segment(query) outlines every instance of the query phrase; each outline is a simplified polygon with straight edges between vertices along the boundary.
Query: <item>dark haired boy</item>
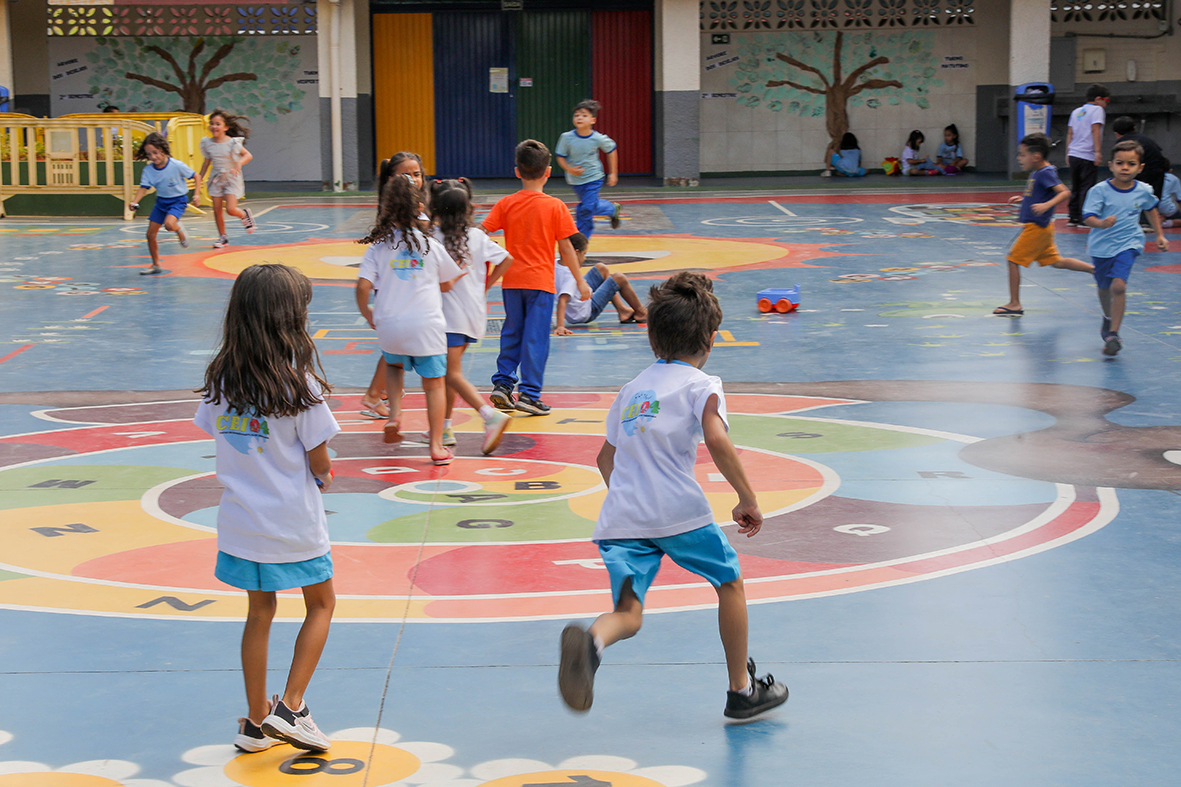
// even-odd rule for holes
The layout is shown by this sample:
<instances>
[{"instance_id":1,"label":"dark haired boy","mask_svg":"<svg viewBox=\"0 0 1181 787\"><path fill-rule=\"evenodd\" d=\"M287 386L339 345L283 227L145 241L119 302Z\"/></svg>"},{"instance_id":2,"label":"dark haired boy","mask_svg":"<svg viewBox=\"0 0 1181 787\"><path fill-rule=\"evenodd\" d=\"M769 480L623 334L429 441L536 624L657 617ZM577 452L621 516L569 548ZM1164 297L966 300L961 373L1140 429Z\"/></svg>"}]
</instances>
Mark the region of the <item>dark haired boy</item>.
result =
<instances>
[{"instance_id":1,"label":"dark haired boy","mask_svg":"<svg viewBox=\"0 0 1181 787\"><path fill-rule=\"evenodd\" d=\"M492 378L494 389L490 397L493 406L508 411L515 409L534 415L548 415L551 408L541 400L555 295L554 250L556 245L562 261L574 277L581 300L590 300L591 292L583 279L577 258L569 239L577 231L564 202L542 191L551 173L549 149L537 140L525 140L515 148L516 176L523 182L521 190L498 201L482 224L488 235L504 229L506 248L515 261L501 280L505 313L496 373ZM515 400L513 390L518 382L518 367L520 372L518 394Z\"/></svg>"},{"instance_id":2,"label":"dark haired boy","mask_svg":"<svg viewBox=\"0 0 1181 787\"><path fill-rule=\"evenodd\" d=\"M606 439L596 460L608 489L593 536L610 577L615 610L599 616L588 630L572 623L562 631L559 688L564 701L574 710L587 711L593 702L593 679L605 647L636 634L641 626L645 595L656 576L663 556L711 583L719 598L719 627L730 678L724 715L733 718L751 718L787 701L788 688L770 675L756 679L754 661L748 658L747 614L744 588L736 552L715 520L711 504L696 479L697 449L703 437L713 462L740 498L732 513L739 535L755 536L764 521L737 451L729 438L724 395L720 379L702 373L723 315L709 280L701 274L681 272L650 291L648 337L657 361L622 388L607 414Z\"/></svg>"},{"instance_id":3,"label":"dark haired boy","mask_svg":"<svg viewBox=\"0 0 1181 787\"><path fill-rule=\"evenodd\" d=\"M610 216L612 229L620 226L621 205L600 198L600 193L605 181L607 186L614 187L617 183L618 164L617 145L611 138L593 129L601 106L597 101L585 100L576 105L573 112L573 130L565 132L560 136L555 153L559 164L566 173L566 180L573 188L580 202L576 210L576 226L589 239L594 231L594 218L597 214ZM599 153L600 149L607 154L608 172L605 179Z\"/></svg>"},{"instance_id":4,"label":"dark haired boy","mask_svg":"<svg viewBox=\"0 0 1181 787\"><path fill-rule=\"evenodd\" d=\"M1136 141L1126 140L1115 144L1109 167L1114 177L1095 186L1087 195L1084 206L1084 222L1092 229L1088 238L1088 250L1094 261L1094 276L1103 313L1101 336L1104 341L1103 355L1115 356L1122 347L1119 333L1126 304L1126 284L1137 256L1143 251L1145 243L1139 221L1142 212L1146 212L1160 251L1168 251L1168 244L1162 232L1157 199L1149 185L1136 179L1143 169L1143 149Z\"/></svg>"},{"instance_id":5,"label":"dark haired boy","mask_svg":"<svg viewBox=\"0 0 1181 787\"><path fill-rule=\"evenodd\" d=\"M1093 266L1080 260L1062 257L1055 244L1052 222L1056 206L1070 198L1071 193L1060 181L1055 167L1047 162L1050 149L1049 139L1044 134L1036 133L1025 136L1021 141L1017 158L1023 170L1031 172L1023 195L1011 197L1010 204L1020 202L1019 221L1024 223L1023 229L1011 246L1007 258L1010 302L993 310L993 314L1019 316L1023 314L1020 298L1021 269L1036 261L1039 265L1093 273Z\"/></svg>"},{"instance_id":6,"label":"dark haired boy","mask_svg":"<svg viewBox=\"0 0 1181 787\"><path fill-rule=\"evenodd\" d=\"M1071 195L1068 207L1069 215L1068 226L1076 227L1082 225L1082 204L1087 192L1095 184L1099 167L1103 165L1102 139L1107 107L1111 101L1109 89L1100 84L1091 84L1086 93L1086 103L1072 111L1068 125L1067 140L1067 158L1071 173Z\"/></svg>"}]
</instances>

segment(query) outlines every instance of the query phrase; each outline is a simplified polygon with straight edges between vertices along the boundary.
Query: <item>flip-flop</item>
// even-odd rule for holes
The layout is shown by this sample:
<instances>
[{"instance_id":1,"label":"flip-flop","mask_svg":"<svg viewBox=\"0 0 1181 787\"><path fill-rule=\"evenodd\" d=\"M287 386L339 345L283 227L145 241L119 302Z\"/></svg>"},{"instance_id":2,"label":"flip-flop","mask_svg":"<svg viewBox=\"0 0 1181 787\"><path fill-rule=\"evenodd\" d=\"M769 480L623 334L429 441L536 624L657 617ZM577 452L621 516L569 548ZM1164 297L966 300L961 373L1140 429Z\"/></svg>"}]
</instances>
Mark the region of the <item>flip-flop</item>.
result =
<instances>
[{"instance_id":1,"label":"flip-flop","mask_svg":"<svg viewBox=\"0 0 1181 787\"><path fill-rule=\"evenodd\" d=\"M1002 306L995 308L992 314L1000 316L1020 316L1024 313L1023 309L1012 309Z\"/></svg>"},{"instance_id":2,"label":"flip-flop","mask_svg":"<svg viewBox=\"0 0 1181 787\"><path fill-rule=\"evenodd\" d=\"M388 420L389 416L388 404L383 401L375 402L370 402L362 398L359 413L361 417L377 420ZM387 411L384 413L380 412L383 407Z\"/></svg>"},{"instance_id":3,"label":"flip-flop","mask_svg":"<svg viewBox=\"0 0 1181 787\"><path fill-rule=\"evenodd\" d=\"M639 322L634 316L627 319L623 319L619 320L619 324L623 325L630 324L636 324Z\"/></svg>"},{"instance_id":4,"label":"flip-flop","mask_svg":"<svg viewBox=\"0 0 1181 787\"><path fill-rule=\"evenodd\" d=\"M387 423L383 430L383 442L388 443L386 444L402 442L403 436L400 432L400 423L396 421L392 421Z\"/></svg>"},{"instance_id":5,"label":"flip-flop","mask_svg":"<svg viewBox=\"0 0 1181 787\"><path fill-rule=\"evenodd\" d=\"M449 449L445 449L447 453L446 457L442 459L437 459L432 456L432 463L436 466L443 466L451 464L455 455L453 451Z\"/></svg>"}]
</instances>

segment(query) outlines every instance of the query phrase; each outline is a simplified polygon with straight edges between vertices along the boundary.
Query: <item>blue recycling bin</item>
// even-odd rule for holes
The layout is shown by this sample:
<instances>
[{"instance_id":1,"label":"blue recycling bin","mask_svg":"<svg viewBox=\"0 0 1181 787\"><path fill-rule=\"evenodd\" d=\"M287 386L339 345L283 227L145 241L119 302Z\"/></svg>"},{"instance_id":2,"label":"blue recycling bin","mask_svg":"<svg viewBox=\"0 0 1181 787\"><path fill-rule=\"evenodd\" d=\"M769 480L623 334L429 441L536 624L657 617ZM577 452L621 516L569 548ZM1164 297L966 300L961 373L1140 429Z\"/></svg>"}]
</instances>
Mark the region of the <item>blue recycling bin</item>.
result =
<instances>
[{"instance_id":1,"label":"blue recycling bin","mask_svg":"<svg viewBox=\"0 0 1181 787\"><path fill-rule=\"evenodd\" d=\"M1035 133L1050 134L1051 110L1055 97L1053 84L1039 82L1032 82L1017 86L1014 97L1016 138L1018 142L1029 134Z\"/></svg>"},{"instance_id":2,"label":"blue recycling bin","mask_svg":"<svg viewBox=\"0 0 1181 787\"><path fill-rule=\"evenodd\" d=\"M11 111L10 106L10 94L8 88L0 86L0 112L7 112Z\"/></svg>"}]
</instances>

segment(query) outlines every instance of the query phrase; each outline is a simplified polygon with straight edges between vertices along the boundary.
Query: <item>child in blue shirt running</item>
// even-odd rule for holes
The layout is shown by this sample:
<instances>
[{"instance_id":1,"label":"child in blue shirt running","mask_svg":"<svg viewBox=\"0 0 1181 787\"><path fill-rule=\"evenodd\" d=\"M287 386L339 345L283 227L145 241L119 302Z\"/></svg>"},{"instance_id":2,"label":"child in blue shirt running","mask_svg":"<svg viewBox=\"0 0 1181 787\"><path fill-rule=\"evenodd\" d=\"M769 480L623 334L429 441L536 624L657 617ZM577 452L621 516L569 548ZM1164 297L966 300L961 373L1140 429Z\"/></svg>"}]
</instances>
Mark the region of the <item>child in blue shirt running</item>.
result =
<instances>
[{"instance_id":1,"label":"child in blue shirt running","mask_svg":"<svg viewBox=\"0 0 1181 787\"><path fill-rule=\"evenodd\" d=\"M1088 250L1093 258L1098 295L1104 314L1101 331L1104 342L1103 355L1114 356L1123 348L1118 334L1126 304L1126 284L1136 259L1146 245L1139 222L1141 212L1146 212L1160 251L1168 251L1168 244L1162 232L1157 199L1149 185L1135 179L1143 169L1143 149L1138 142L1127 140L1115 144L1109 167L1114 177L1093 187L1087 194L1083 209L1083 222L1092 229L1088 239Z\"/></svg>"},{"instance_id":2,"label":"child in blue shirt running","mask_svg":"<svg viewBox=\"0 0 1181 787\"><path fill-rule=\"evenodd\" d=\"M1162 193L1158 210L1162 218L1162 226L1167 228L1181 225L1181 180L1170 172L1165 172Z\"/></svg>"},{"instance_id":3,"label":"child in blue shirt running","mask_svg":"<svg viewBox=\"0 0 1181 787\"><path fill-rule=\"evenodd\" d=\"M600 197L600 191L604 184L610 187L616 186L618 169L617 145L611 138L594 130L601 104L591 99L576 104L573 114L574 129L563 133L560 137L555 152L559 164L566 174L566 180L573 188L579 199L575 222L578 230L589 239L594 231L594 218L597 214L610 216L612 229L616 229L620 226L621 207L619 203L611 202ZM600 149L607 154L608 173L605 178L599 154Z\"/></svg>"},{"instance_id":4,"label":"child in blue shirt running","mask_svg":"<svg viewBox=\"0 0 1181 787\"><path fill-rule=\"evenodd\" d=\"M196 208L201 187L201 177L185 163L171 157L168 143L162 134L153 131L145 137L135 156L135 160L146 160L150 163L142 172L140 186L128 207L134 212L138 209L140 200L152 189L156 189L156 201L149 219L149 227L146 235L151 259L150 267L140 271L141 275L154 275L164 272L159 263L157 235L161 227L177 234L180 245L184 248L188 248L189 242L184 226L180 221L190 202L187 180L192 178L195 184L191 203Z\"/></svg>"}]
</instances>

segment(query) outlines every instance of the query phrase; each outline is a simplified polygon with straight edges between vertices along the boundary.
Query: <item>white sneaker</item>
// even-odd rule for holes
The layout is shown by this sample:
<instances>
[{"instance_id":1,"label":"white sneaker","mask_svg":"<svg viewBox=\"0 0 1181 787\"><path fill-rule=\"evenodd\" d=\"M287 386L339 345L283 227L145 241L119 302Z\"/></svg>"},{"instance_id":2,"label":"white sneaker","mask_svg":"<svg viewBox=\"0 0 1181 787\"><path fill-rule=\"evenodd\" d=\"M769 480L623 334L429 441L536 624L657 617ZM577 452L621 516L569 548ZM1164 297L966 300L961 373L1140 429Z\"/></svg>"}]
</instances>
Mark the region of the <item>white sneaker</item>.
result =
<instances>
[{"instance_id":1,"label":"white sneaker","mask_svg":"<svg viewBox=\"0 0 1181 787\"><path fill-rule=\"evenodd\" d=\"M275 695L271 712L261 724L260 729L265 735L282 740L297 748L312 751L327 751L331 745L330 740L320 731L310 715L310 711L305 702L302 710L295 712L289 708Z\"/></svg>"},{"instance_id":2,"label":"white sneaker","mask_svg":"<svg viewBox=\"0 0 1181 787\"><path fill-rule=\"evenodd\" d=\"M457 445L457 440L451 427L444 427L441 438L441 442L443 446L448 447Z\"/></svg>"},{"instance_id":3,"label":"white sneaker","mask_svg":"<svg viewBox=\"0 0 1181 787\"><path fill-rule=\"evenodd\" d=\"M831 178L832 174L831 170L826 169L820 173L820 177L827 178Z\"/></svg>"},{"instance_id":4,"label":"white sneaker","mask_svg":"<svg viewBox=\"0 0 1181 787\"><path fill-rule=\"evenodd\" d=\"M213 246L215 248L222 248L230 244L227 235L221 235L214 241Z\"/></svg>"},{"instance_id":5,"label":"white sneaker","mask_svg":"<svg viewBox=\"0 0 1181 787\"><path fill-rule=\"evenodd\" d=\"M244 717L239 719L239 730L233 744L242 751L250 753L264 751L274 746L281 745L284 741L268 736L262 732L261 727L253 723L249 718Z\"/></svg>"},{"instance_id":6,"label":"white sneaker","mask_svg":"<svg viewBox=\"0 0 1181 787\"><path fill-rule=\"evenodd\" d=\"M176 233L177 233L179 243L182 248L189 248L189 241L187 233L182 222L178 221Z\"/></svg>"},{"instance_id":7,"label":"white sneaker","mask_svg":"<svg viewBox=\"0 0 1181 787\"><path fill-rule=\"evenodd\" d=\"M481 450L484 455L491 454L499 445L504 433L513 419L504 412L496 411L485 422L485 435Z\"/></svg>"}]
</instances>

